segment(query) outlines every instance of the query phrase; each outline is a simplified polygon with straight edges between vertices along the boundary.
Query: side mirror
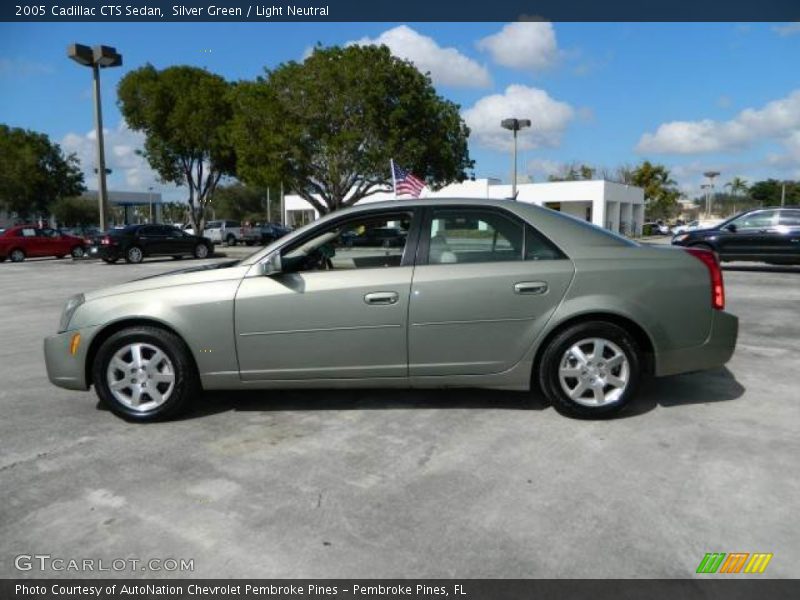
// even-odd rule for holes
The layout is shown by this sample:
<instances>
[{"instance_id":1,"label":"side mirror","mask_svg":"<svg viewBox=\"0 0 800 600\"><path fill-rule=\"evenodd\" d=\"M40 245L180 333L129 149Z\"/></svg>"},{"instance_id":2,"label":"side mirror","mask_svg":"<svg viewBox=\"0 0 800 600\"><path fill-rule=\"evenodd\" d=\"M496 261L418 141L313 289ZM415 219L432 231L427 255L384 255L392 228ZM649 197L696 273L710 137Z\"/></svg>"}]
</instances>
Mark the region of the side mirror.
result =
<instances>
[{"instance_id":1,"label":"side mirror","mask_svg":"<svg viewBox=\"0 0 800 600\"><path fill-rule=\"evenodd\" d=\"M732 233L734 233L737 231L737 227L735 224L731 223L732 224L729 224L724 228L728 231Z\"/></svg>"},{"instance_id":2,"label":"side mirror","mask_svg":"<svg viewBox=\"0 0 800 600\"><path fill-rule=\"evenodd\" d=\"M270 276L281 273L283 270L280 252L276 251L276 252L271 253L261 265L262 273L263 276Z\"/></svg>"}]
</instances>

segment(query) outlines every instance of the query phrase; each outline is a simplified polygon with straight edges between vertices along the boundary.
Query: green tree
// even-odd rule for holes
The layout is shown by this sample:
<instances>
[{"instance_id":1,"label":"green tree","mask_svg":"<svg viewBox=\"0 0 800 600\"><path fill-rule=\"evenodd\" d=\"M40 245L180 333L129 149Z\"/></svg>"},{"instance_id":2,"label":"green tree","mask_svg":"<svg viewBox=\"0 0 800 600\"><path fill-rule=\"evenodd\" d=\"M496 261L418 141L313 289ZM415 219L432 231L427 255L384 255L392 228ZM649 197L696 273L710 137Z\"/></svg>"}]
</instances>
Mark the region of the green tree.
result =
<instances>
[{"instance_id":1,"label":"green tree","mask_svg":"<svg viewBox=\"0 0 800 600\"><path fill-rule=\"evenodd\" d=\"M238 220L251 220L253 216L259 215L259 220L266 220L267 210L267 195L266 190L238 183L231 185L218 187L214 194L214 205L217 218L222 218ZM278 203L274 202L271 208L274 216L279 212Z\"/></svg>"},{"instance_id":2,"label":"green tree","mask_svg":"<svg viewBox=\"0 0 800 600\"><path fill-rule=\"evenodd\" d=\"M348 46L316 49L303 63L291 62L280 65L258 81L238 84L234 91L234 116L233 136L239 163L238 176L248 183L265 187L279 180L323 214L348 206L391 185L390 158L410 170L434 187L466 178L466 170L473 166L467 147L468 129L461 118L457 105L437 95L428 75L420 73L411 63L394 57L385 46Z\"/></svg>"},{"instance_id":3,"label":"green tree","mask_svg":"<svg viewBox=\"0 0 800 600\"><path fill-rule=\"evenodd\" d=\"M159 71L149 64L127 74L118 85L118 105L131 130L144 132L146 139L142 154L163 181L188 187L189 218L197 233L201 235L205 224L206 209L221 178L235 172L235 155L229 139L229 131L232 114L229 91L232 86L221 77L199 68L187 66L175 66Z\"/></svg>"},{"instance_id":4,"label":"green tree","mask_svg":"<svg viewBox=\"0 0 800 600\"><path fill-rule=\"evenodd\" d=\"M672 178L668 169L662 165L654 164L649 161L645 161L630 172L630 184L643 188L646 207L647 217L652 219L672 217L677 211L680 194L675 187L676 182Z\"/></svg>"},{"instance_id":5,"label":"green tree","mask_svg":"<svg viewBox=\"0 0 800 600\"><path fill-rule=\"evenodd\" d=\"M66 197L56 200L51 206L51 211L61 226L66 226L91 225L99 222L99 211L97 199L84 196L77 197Z\"/></svg>"},{"instance_id":6,"label":"green tree","mask_svg":"<svg viewBox=\"0 0 800 600\"><path fill-rule=\"evenodd\" d=\"M59 198L81 194L85 190L83 174L80 169L78 160L74 154L65 155L58 144L51 142L46 135L32 131L0 124L0 156L2 160L0 167L0 204L5 210L16 213L23 218L49 213L49 206Z\"/></svg>"},{"instance_id":7,"label":"green tree","mask_svg":"<svg viewBox=\"0 0 800 600\"><path fill-rule=\"evenodd\" d=\"M783 192L783 187L785 184L785 205L792 205L800 204L800 183L792 181L784 182L774 179L767 179L769 180L758 181L752 184L750 188L750 197L761 206L776 206L780 205Z\"/></svg>"},{"instance_id":8,"label":"green tree","mask_svg":"<svg viewBox=\"0 0 800 600\"><path fill-rule=\"evenodd\" d=\"M732 204L732 208L730 212L735 213L737 201L741 195L745 194L749 191L747 181L737 176L724 185L730 190Z\"/></svg>"},{"instance_id":9,"label":"green tree","mask_svg":"<svg viewBox=\"0 0 800 600\"><path fill-rule=\"evenodd\" d=\"M596 174L596 169L583 163L572 162L572 163L561 165L557 172L548 176L548 181L554 182L565 181L592 180Z\"/></svg>"}]
</instances>

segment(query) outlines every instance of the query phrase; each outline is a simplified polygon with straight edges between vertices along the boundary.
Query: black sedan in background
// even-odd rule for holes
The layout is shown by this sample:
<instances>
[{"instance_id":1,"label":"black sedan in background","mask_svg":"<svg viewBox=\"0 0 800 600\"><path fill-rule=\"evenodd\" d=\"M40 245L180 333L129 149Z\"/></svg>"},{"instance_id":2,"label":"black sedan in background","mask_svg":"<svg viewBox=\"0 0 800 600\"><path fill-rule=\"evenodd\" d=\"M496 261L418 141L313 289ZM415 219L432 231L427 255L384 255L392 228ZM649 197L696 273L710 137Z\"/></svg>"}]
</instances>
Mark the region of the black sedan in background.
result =
<instances>
[{"instance_id":1,"label":"black sedan in background","mask_svg":"<svg viewBox=\"0 0 800 600\"><path fill-rule=\"evenodd\" d=\"M800 264L800 207L775 207L754 209L735 216L711 228L694 230L676 235L672 240L673 245L710 249L716 252L721 261L756 261L774 264Z\"/></svg>"},{"instance_id":2,"label":"black sedan in background","mask_svg":"<svg viewBox=\"0 0 800 600\"><path fill-rule=\"evenodd\" d=\"M122 259L129 263L140 263L147 256L172 256L177 259L187 255L200 259L210 256L213 251L213 244L208 238L192 235L168 225L147 224L143 225L130 225L120 229L111 230L94 238L94 242L89 255L100 258L110 264Z\"/></svg>"}]
</instances>

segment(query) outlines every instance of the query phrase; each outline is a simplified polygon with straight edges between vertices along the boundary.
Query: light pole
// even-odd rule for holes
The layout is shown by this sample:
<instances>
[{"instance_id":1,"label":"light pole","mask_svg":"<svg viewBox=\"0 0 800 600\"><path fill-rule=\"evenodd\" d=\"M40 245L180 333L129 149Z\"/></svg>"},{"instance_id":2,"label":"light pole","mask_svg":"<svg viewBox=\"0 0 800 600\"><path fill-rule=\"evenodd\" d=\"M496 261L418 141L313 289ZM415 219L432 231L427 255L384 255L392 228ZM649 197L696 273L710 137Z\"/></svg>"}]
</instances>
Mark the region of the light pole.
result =
<instances>
[{"instance_id":1,"label":"light pole","mask_svg":"<svg viewBox=\"0 0 800 600\"><path fill-rule=\"evenodd\" d=\"M103 231L107 228L107 215L108 203L106 183L106 175L102 121L102 112L100 90L100 82L99 69L104 68L122 66L122 55L116 52L114 47L99 45L93 48L80 44L71 44L67 50L68 57L83 66L91 67L93 72L94 111L95 119L97 158L98 187L100 226Z\"/></svg>"},{"instance_id":2,"label":"light pole","mask_svg":"<svg viewBox=\"0 0 800 600\"><path fill-rule=\"evenodd\" d=\"M531 126L531 120L527 119L508 118L501 121L501 127L513 131L513 152L512 156L513 164L512 193L512 199L516 200L517 192L517 135L519 130Z\"/></svg>"},{"instance_id":3,"label":"light pole","mask_svg":"<svg viewBox=\"0 0 800 600\"><path fill-rule=\"evenodd\" d=\"M710 219L711 212L711 208L714 186L714 179L720 175L720 172L711 170L704 172L704 176L709 180L707 187L710 191L707 196L706 207L706 217Z\"/></svg>"}]
</instances>

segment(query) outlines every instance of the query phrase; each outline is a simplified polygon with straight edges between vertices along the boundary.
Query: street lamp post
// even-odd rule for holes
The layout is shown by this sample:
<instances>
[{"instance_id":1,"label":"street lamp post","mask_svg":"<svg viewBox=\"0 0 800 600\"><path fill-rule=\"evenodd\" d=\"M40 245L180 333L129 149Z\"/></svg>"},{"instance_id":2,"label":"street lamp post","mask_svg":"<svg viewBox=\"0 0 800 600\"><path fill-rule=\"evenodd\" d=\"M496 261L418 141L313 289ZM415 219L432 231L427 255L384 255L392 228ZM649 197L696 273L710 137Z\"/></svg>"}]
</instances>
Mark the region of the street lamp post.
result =
<instances>
[{"instance_id":1,"label":"street lamp post","mask_svg":"<svg viewBox=\"0 0 800 600\"><path fill-rule=\"evenodd\" d=\"M707 193L706 208L706 217L710 219L711 211L711 207L713 195L714 185L714 179L720 175L720 172L716 171L705 171L704 176L710 181L706 187L711 191Z\"/></svg>"},{"instance_id":2,"label":"street lamp post","mask_svg":"<svg viewBox=\"0 0 800 600\"><path fill-rule=\"evenodd\" d=\"M513 142L512 167L513 171L512 186L512 198L516 200L517 192L517 135L519 130L531 126L531 120L527 119L508 118L501 121L501 127L513 131Z\"/></svg>"},{"instance_id":3,"label":"street lamp post","mask_svg":"<svg viewBox=\"0 0 800 600\"><path fill-rule=\"evenodd\" d=\"M149 214L149 221L151 224L154 222L153 217L153 205L152 194L153 188L151 185L148 189Z\"/></svg>"},{"instance_id":4,"label":"street lamp post","mask_svg":"<svg viewBox=\"0 0 800 600\"><path fill-rule=\"evenodd\" d=\"M93 48L80 44L71 44L67 50L68 57L83 66L91 67L93 72L94 113L95 117L97 161L98 183L98 194L100 226L103 231L107 228L108 204L106 181L106 172L104 150L104 140L102 124L102 112L100 90L100 80L99 69L104 68L122 66L122 55L116 52L114 47L99 45Z\"/></svg>"}]
</instances>

